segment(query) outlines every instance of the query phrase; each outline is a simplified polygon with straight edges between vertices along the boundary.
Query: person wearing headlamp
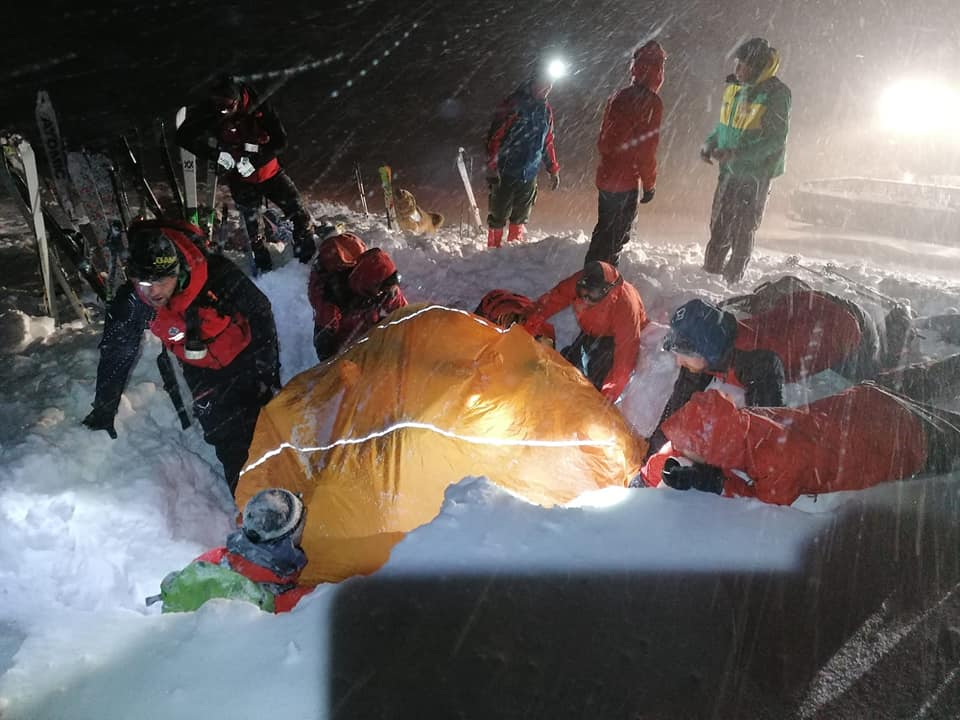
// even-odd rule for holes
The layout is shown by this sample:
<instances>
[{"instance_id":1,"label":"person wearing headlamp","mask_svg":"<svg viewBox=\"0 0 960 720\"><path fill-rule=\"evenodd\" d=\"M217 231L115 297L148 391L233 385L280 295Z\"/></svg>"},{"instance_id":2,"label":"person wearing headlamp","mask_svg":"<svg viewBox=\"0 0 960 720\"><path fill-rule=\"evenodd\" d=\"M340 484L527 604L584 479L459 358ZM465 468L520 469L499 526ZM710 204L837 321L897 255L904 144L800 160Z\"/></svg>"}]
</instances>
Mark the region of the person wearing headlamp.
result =
<instances>
[{"instance_id":1,"label":"person wearing headlamp","mask_svg":"<svg viewBox=\"0 0 960 720\"><path fill-rule=\"evenodd\" d=\"M114 440L117 436L114 420L127 380L139 354L144 329L148 328L179 361L193 400L193 412L204 430L204 439L215 448L230 490L234 491L249 448L259 411L280 387L277 332L269 300L241 270L220 255L205 256L201 250L204 237L199 228L185 223L152 220L134 222L128 230L129 258L126 268L128 280L108 307L100 351L93 411L82 422L91 429L106 431Z\"/></svg>"},{"instance_id":2,"label":"person wearing headlamp","mask_svg":"<svg viewBox=\"0 0 960 720\"><path fill-rule=\"evenodd\" d=\"M585 264L584 269L565 279L539 298L524 324L525 328L535 337L541 334L548 318L571 306L581 332L572 344L561 350L562 356L580 370L609 401L615 402L624 390L637 363L640 349L640 333L649 321L641 298L636 288L626 281L616 268L606 262L593 261Z\"/></svg>"}]
</instances>

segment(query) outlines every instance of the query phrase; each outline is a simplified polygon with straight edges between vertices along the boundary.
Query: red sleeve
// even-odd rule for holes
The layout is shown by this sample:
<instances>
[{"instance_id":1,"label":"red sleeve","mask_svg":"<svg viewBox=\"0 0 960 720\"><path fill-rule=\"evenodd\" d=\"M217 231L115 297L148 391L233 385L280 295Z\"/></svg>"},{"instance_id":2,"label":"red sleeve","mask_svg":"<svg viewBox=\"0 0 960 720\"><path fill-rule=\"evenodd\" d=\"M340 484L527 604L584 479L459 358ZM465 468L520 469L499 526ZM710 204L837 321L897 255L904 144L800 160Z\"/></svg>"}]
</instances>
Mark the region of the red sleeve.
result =
<instances>
[{"instance_id":1,"label":"red sleeve","mask_svg":"<svg viewBox=\"0 0 960 720\"><path fill-rule=\"evenodd\" d=\"M615 312L613 332L614 340L614 356L612 365L601 387L601 393L614 402L624 390L636 366L640 348L640 333L648 322L642 302L637 302L625 291Z\"/></svg>"},{"instance_id":2,"label":"red sleeve","mask_svg":"<svg viewBox=\"0 0 960 720\"><path fill-rule=\"evenodd\" d=\"M324 304L324 290L323 275L315 269L312 269L309 277L308 286L308 298L310 303L314 310L315 314L319 312L319 308Z\"/></svg>"},{"instance_id":3,"label":"red sleeve","mask_svg":"<svg viewBox=\"0 0 960 720\"><path fill-rule=\"evenodd\" d=\"M641 121L638 128L640 132L637 153L640 177L644 190L650 190L655 188L657 176L657 167L656 154L659 142L662 117L662 101L658 95L652 93L647 101L643 103L641 113Z\"/></svg>"},{"instance_id":4,"label":"red sleeve","mask_svg":"<svg viewBox=\"0 0 960 720\"><path fill-rule=\"evenodd\" d=\"M220 547L209 550L195 558L193 562L208 562L214 564L219 564L226 553L226 547Z\"/></svg>"},{"instance_id":5,"label":"red sleeve","mask_svg":"<svg viewBox=\"0 0 960 720\"><path fill-rule=\"evenodd\" d=\"M517 114L512 97L504 100L496 109L487 138L487 167L489 172L493 174L498 173L498 156L501 144L509 129L517 118Z\"/></svg>"},{"instance_id":6,"label":"red sleeve","mask_svg":"<svg viewBox=\"0 0 960 720\"><path fill-rule=\"evenodd\" d=\"M544 143L544 163L549 173L552 174L558 173L560 168L556 157L554 137L554 119L552 107L547 103L548 121L548 128Z\"/></svg>"},{"instance_id":7,"label":"red sleeve","mask_svg":"<svg viewBox=\"0 0 960 720\"><path fill-rule=\"evenodd\" d=\"M576 297L576 284L583 272L578 271L558 284L552 289L537 299L532 310L524 324L525 328L534 336L543 334L543 327L547 318L551 317L572 304Z\"/></svg>"},{"instance_id":8,"label":"red sleeve","mask_svg":"<svg viewBox=\"0 0 960 720\"><path fill-rule=\"evenodd\" d=\"M663 423L661 430L677 451L689 457L726 470L734 468L744 469L747 461L746 443L748 418L728 397L715 390L695 393L688 402Z\"/></svg>"}]
</instances>

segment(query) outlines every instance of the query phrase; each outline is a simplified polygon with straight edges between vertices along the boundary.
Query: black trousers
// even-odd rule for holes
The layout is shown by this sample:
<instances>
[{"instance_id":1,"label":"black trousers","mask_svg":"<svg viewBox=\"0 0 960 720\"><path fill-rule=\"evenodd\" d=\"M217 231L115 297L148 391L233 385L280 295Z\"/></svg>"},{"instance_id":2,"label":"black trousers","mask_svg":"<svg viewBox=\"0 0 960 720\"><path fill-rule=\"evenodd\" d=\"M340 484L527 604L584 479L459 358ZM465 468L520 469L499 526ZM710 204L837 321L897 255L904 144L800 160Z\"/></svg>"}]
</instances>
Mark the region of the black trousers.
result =
<instances>
[{"instance_id":1,"label":"black trousers","mask_svg":"<svg viewBox=\"0 0 960 720\"><path fill-rule=\"evenodd\" d=\"M262 245L264 239L260 236L258 211L264 197L279 207L286 217L294 223L294 241L298 249L308 236L312 222L295 185L282 169L274 176L260 183L243 183L232 173L229 177L229 186L234 201L242 217L251 245L254 249Z\"/></svg>"},{"instance_id":2,"label":"black trousers","mask_svg":"<svg viewBox=\"0 0 960 720\"><path fill-rule=\"evenodd\" d=\"M599 191L597 223L593 231L589 248L584 260L584 264L593 261L605 261L617 267L622 249L630 240L631 228L637 212L639 189L625 192L615 192Z\"/></svg>"},{"instance_id":3,"label":"black trousers","mask_svg":"<svg viewBox=\"0 0 960 720\"><path fill-rule=\"evenodd\" d=\"M561 355L581 372L599 391L602 387L604 381L612 368L615 344L612 336L594 337L581 332L571 345L561 350Z\"/></svg>"},{"instance_id":4,"label":"black trousers","mask_svg":"<svg viewBox=\"0 0 960 720\"><path fill-rule=\"evenodd\" d=\"M509 219L510 224L519 225L525 224L528 220L537 197L538 187L536 178L525 182L519 178L513 178L505 176L501 180L500 184L489 194L487 223L489 228L500 229L504 227Z\"/></svg>"},{"instance_id":5,"label":"black trousers","mask_svg":"<svg viewBox=\"0 0 960 720\"><path fill-rule=\"evenodd\" d=\"M740 282L753 252L756 232L762 220L769 191L770 180L766 178L738 177L728 174L721 174L715 191L711 213L710 239L706 248L703 268L707 273L721 274L728 283Z\"/></svg>"},{"instance_id":6,"label":"black trousers","mask_svg":"<svg viewBox=\"0 0 960 720\"><path fill-rule=\"evenodd\" d=\"M191 388L193 396L193 411L204 432L204 440L213 447L223 467L225 478L231 493L235 492L241 471L246 463L260 409L272 398L274 381L266 378L261 379L252 374L237 374L216 385L208 385Z\"/></svg>"}]
</instances>

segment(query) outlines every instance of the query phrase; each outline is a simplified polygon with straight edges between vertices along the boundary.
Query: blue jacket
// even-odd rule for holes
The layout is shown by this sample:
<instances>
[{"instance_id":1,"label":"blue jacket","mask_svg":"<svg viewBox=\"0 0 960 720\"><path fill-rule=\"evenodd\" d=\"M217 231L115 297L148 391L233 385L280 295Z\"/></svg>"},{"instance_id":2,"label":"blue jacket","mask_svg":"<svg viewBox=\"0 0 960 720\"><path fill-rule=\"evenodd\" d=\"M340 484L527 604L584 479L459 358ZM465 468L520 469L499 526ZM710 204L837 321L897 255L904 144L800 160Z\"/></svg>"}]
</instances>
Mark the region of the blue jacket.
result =
<instances>
[{"instance_id":1,"label":"blue jacket","mask_svg":"<svg viewBox=\"0 0 960 720\"><path fill-rule=\"evenodd\" d=\"M488 176L498 175L527 182L536 178L542 161L551 175L559 171L554 145L554 122L552 109L548 101L535 99L530 92L531 81L527 81L504 100L497 108L487 137L487 162Z\"/></svg>"}]
</instances>

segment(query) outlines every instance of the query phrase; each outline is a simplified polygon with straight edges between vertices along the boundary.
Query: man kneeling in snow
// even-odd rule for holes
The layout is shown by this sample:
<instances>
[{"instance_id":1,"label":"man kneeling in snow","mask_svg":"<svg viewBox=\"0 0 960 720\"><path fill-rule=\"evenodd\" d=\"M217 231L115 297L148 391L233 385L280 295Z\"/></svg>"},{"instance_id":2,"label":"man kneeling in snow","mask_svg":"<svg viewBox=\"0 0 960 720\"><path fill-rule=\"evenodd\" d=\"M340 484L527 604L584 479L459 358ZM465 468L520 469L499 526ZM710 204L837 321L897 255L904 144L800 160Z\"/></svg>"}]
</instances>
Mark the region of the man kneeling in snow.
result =
<instances>
[{"instance_id":1,"label":"man kneeling in snow","mask_svg":"<svg viewBox=\"0 0 960 720\"><path fill-rule=\"evenodd\" d=\"M300 574L308 560L300 546L305 524L306 510L300 498L287 490L271 488L257 493L244 508L241 528L229 535L224 546L207 551L182 570L168 575L161 584L161 594L146 599L148 605L162 600L164 613L194 611L212 598L238 599L253 603L265 611L278 613L291 610L313 587L297 585Z\"/></svg>"},{"instance_id":2,"label":"man kneeling in snow","mask_svg":"<svg viewBox=\"0 0 960 720\"><path fill-rule=\"evenodd\" d=\"M661 426L670 443L649 459L640 474L649 487L661 483L680 490L693 489L731 496L755 497L765 502L788 506L801 495L861 489L923 473L946 473L960 457L960 415L915 402L872 383L864 383L798 408L772 407L738 408L728 396L716 390L697 393Z\"/></svg>"},{"instance_id":3,"label":"man kneeling in snow","mask_svg":"<svg viewBox=\"0 0 960 720\"><path fill-rule=\"evenodd\" d=\"M603 261L590 261L585 264L583 269L566 278L537 300L524 326L533 337L541 335L547 319L571 305L581 331L572 344L561 350L561 355L581 371L610 402L614 402L620 397L636 366L640 350L640 333L649 322L642 299L634 286L627 282L615 267Z\"/></svg>"}]
</instances>

